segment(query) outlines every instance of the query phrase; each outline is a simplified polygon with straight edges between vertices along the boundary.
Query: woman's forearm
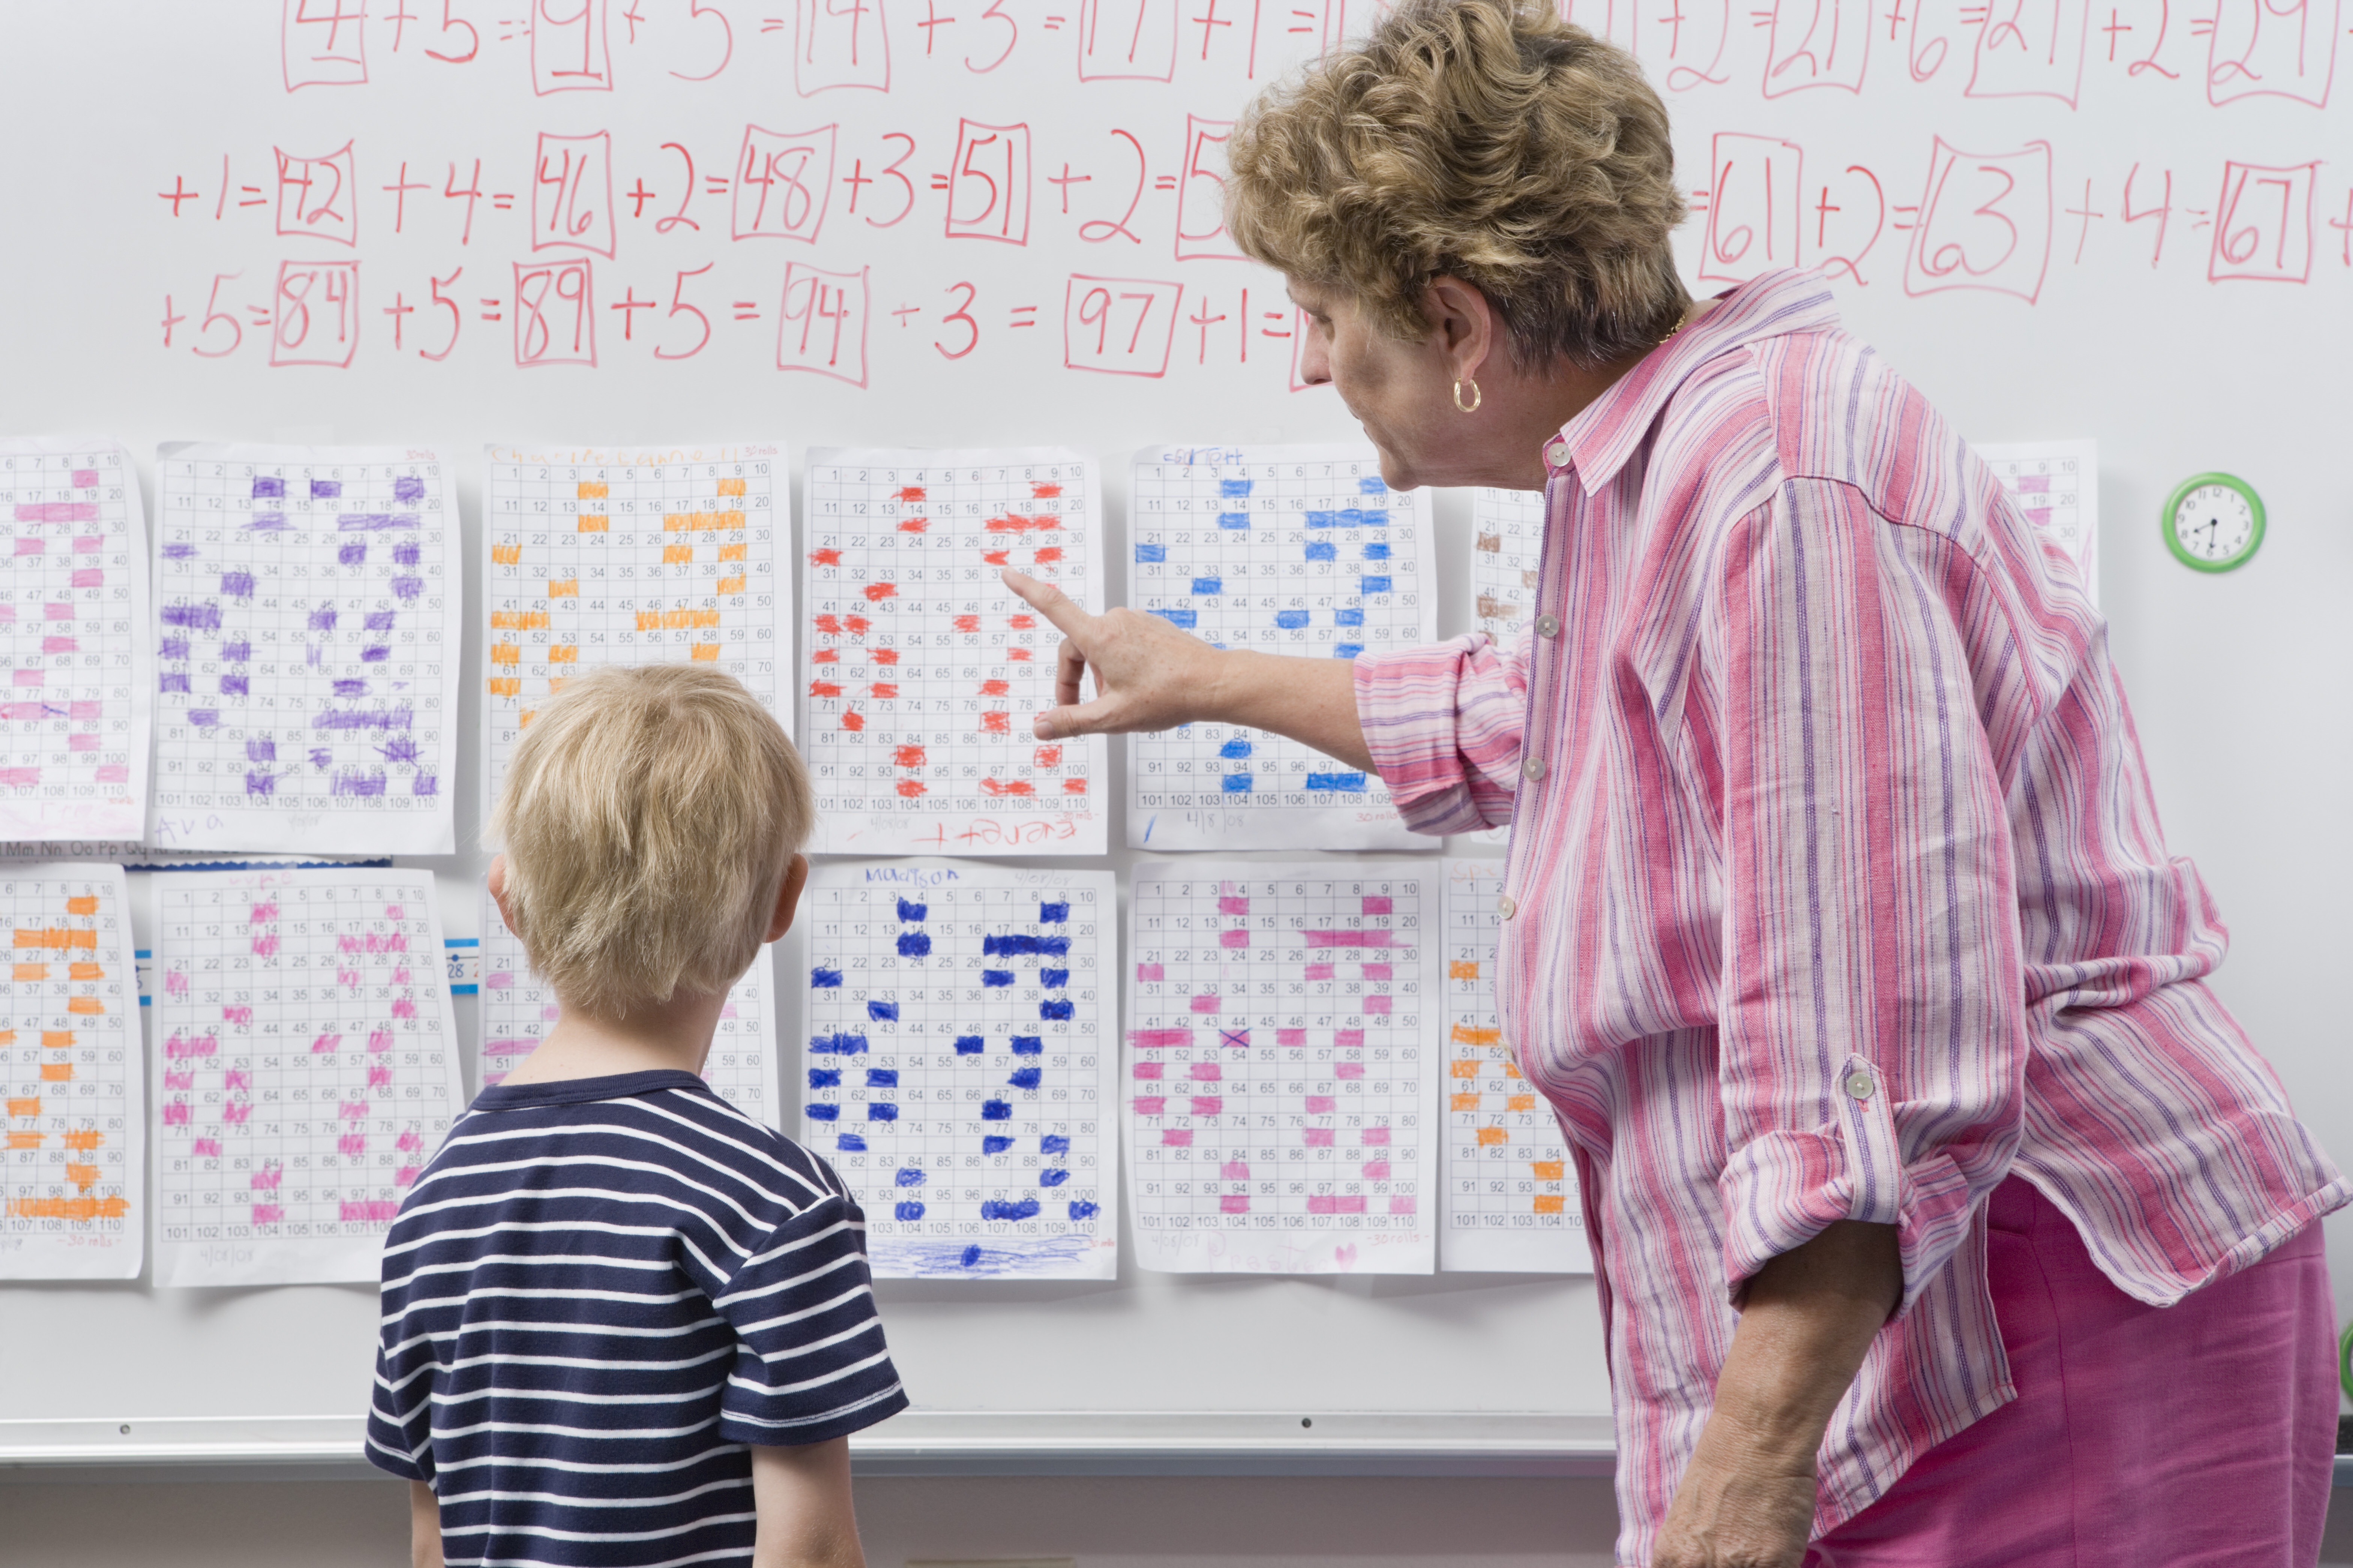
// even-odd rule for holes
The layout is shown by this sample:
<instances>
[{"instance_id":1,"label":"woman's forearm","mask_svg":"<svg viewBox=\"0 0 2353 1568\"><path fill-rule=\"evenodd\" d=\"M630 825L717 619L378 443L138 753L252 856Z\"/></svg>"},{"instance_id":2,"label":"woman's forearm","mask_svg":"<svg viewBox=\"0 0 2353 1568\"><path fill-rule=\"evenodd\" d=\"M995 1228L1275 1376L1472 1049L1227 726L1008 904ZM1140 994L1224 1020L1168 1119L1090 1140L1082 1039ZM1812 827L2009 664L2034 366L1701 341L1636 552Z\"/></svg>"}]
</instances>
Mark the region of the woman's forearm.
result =
<instances>
[{"instance_id":1,"label":"woman's forearm","mask_svg":"<svg viewBox=\"0 0 2353 1568\"><path fill-rule=\"evenodd\" d=\"M1203 717L1280 733L1363 771L1375 771L1356 708L1352 664L1345 660L1267 655L1240 649L1219 653L1208 702L1213 710Z\"/></svg>"},{"instance_id":2,"label":"woman's forearm","mask_svg":"<svg viewBox=\"0 0 2353 1568\"><path fill-rule=\"evenodd\" d=\"M1653 1568L1714 1568L1725 1564L1799 1564L1810 1534L1815 1498L1815 1459L1831 1415L1858 1372L1872 1342L1901 1300L1904 1280L1894 1226L1841 1220L1794 1250L1772 1259L1755 1278L1715 1391L1714 1406L1661 1531Z\"/></svg>"},{"instance_id":3,"label":"woman's forearm","mask_svg":"<svg viewBox=\"0 0 2353 1568\"><path fill-rule=\"evenodd\" d=\"M1769 1261L1754 1279L1716 1389L1715 1415L1727 1419L1747 1443L1811 1460L1833 1410L1855 1375L1872 1342L1901 1298L1902 1272L1894 1226L1841 1220L1799 1247Z\"/></svg>"}]
</instances>

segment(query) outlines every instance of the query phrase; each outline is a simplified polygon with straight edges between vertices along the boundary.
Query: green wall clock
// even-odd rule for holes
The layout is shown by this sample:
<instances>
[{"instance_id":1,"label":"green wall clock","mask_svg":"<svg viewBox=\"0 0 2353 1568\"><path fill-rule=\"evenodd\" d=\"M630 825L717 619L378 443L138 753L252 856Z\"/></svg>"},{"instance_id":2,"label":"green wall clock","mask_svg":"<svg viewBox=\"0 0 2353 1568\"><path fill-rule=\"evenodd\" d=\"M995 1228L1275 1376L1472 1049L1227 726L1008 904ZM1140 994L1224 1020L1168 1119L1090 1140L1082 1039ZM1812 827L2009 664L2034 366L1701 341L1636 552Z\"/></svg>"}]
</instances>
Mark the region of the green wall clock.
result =
<instances>
[{"instance_id":1,"label":"green wall clock","mask_svg":"<svg viewBox=\"0 0 2353 1568\"><path fill-rule=\"evenodd\" d=\"M2175 489L2165 503L2159 519L2164 539L2174 556L2186 566L2206 573L2223 573L2246 563L2262 545L2266 529L2266 510L2261 499L2248 483L2227 473L2209 472L2190 477Z\"/></svg>"}]
</instances>

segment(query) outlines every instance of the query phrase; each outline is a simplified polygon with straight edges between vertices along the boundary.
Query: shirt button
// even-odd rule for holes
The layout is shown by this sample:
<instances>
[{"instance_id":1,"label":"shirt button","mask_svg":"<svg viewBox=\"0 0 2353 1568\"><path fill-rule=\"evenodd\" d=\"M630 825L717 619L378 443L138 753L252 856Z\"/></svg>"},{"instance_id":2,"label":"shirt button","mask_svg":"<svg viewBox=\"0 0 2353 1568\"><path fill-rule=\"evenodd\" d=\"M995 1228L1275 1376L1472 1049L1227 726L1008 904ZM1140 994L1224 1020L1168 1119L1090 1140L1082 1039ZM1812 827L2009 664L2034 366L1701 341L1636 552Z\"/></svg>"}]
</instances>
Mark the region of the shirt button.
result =
<instances>
[{"instance_id":1,"label":"shirt button","mask_svg":"<svg viewBox=\"0 0 2353 1568\"><path fill-rule=\"evenodd\" d=\"M1531 781L1541 780L1546 772L1546 764L1541 757L1529 757L1524 761L1522 771L1525 776Z\"/></svg>"},{"instance_id":2,"label":"shirt button","mask_svg":"<svg viewBox=\"0 0 2353 1568\"><path fill-rule=\"evenodd\" d=\"M1548 638L1556 637L1559 634L1561 624L1557 616L1547 614L1539 616L1535 622L1535 628L1540 636Z\"/></svg>"},{"instance_id":3,"label":"shirt button","mask_svg":"<svg viewBox=\"0 0 2353 1568\"><path fill-rule=\"evenodd\" d=\"M1873 1078L1868 1071L1858 1069L1846 1076L1843 1084L1844 1089L1852 1098L1859 1101L1867 1100L1874 1091L1875 1084Z\"/></svg>"},{"instance_id":4,"label":"shirt button","mask_svg":"<svg viewBox=\"0 0 2353 1568\"><path fill-rule=\"evenodd\" d=\"M1568 460L1569 452L1565 441L1556 438L1547 443L1544 450L1544 458L1549 467L1556 468L1566 466Z\"/></svg>"},{"instance_id":5,"label":"shirt button","mask_svg":"<svg viewBox=\"0 0 2353 1568\"><path fill-rule=\"evenodd\" d=\"M1501 918L1507 921L1513 918L1516 911L1516 903L1509 895L1498 898L1497 910Z\"/></svg>"}]
</instances>

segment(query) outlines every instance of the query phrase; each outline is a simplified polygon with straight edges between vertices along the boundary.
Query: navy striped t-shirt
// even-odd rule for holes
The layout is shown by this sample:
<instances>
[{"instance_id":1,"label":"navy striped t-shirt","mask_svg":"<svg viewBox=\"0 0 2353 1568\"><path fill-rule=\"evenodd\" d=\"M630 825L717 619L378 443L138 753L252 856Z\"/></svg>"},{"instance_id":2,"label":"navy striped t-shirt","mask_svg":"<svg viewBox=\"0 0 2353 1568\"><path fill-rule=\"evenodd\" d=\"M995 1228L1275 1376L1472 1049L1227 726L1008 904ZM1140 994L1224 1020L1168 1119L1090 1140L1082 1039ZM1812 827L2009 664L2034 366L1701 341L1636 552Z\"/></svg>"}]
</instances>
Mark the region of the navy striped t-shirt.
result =
<instances>
[{"instance_id":1,"label":"navy striped t-shirt","mask_svg":"<svg viewBox=\"0 0 2353 1568\"><path fill-rule=\"evenodd\" d=\"M386 1241L381 1336L366 1452L376 1466L434 1486L448 1563L610 1567L750 1563L755 1527L747 1444L803 1445L852 1433L906 1407L871 1295L861 1212L826 1163L731 1107L686 1071L653 1071L563 1082L490 1087L481 1092L409 1192Z\"/></svg>"}]
</instances>

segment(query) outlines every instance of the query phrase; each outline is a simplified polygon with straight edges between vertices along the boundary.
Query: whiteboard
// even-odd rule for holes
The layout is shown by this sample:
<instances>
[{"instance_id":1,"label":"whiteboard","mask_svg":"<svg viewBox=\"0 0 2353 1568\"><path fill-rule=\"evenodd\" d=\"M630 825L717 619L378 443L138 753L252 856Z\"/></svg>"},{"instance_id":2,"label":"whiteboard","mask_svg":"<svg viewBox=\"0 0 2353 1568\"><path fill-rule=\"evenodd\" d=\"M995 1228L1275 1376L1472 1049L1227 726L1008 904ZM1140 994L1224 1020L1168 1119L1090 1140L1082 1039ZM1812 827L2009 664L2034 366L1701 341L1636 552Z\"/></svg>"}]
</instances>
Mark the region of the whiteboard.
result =
<instances>
[{"instance_id":1,"label":"whiteboard","mask_svg":"<svg viewBox=\"0 0 2353 1568\"><path fill-rule=\"evenodd\" d=\"M1366 18L1338 0L586 0L448 1L244 0L196 7L128 0L107 7L11 7L0 18L1 171L13 202L0 334L0 432L104 430L143 457L166 439L356 442L782 441L795 463L820 445L1064 445L1102 463L1112 549L1125 546L1126 454L1149 442L1337 441L1357 434L1330 393L1294 391L1295 326L1275 278L1235 259L1215 220L1217 137L1258 84ZM2353 282L2343 107L2331 103L2341 0L2221 0L2211 25L2155 0L1872 8L1853 0L1784 0L1759 12L1576 0L1577 18L1634 47L1668 100L1693 212L1678 249L1694 289L1713 292L1771 265L1823 268L1848 321L1976 440L2096 439L2101 464L2101 592L2176 851L2198 858L2239 943L2220 984L2326 1143L2353 1147L2353 1108L2331 983L2353 938L2341 897L2353 846L2342 803L2353 658L2337 592L2353 574L2337 387ZM913 1394L936 1412L1602 1411L1609 1397L1589 1281L1471 1276L1323 1280L1158 1277L1125 1262L1109 1283L890 1282L883 1310ZM10 1417L323 1417L356 1409L364 1391L373 1296L356 1288L190 1292L47 1286L9 1290L0 1358ZM2270 503L2271 536L2253 565L2220 579L2182 571L2155 537L2156 507L2179 479L2211 468L2248 478ZM1466 497L1438 497L1441 634L1467 628L1471 543ZM432 858L452 935L475 929L481 855ZM480 559L480 471L461 482L469 561ZM472 790L459 791L459 843L479 831Z\"/></svg>"}]
</instances>

